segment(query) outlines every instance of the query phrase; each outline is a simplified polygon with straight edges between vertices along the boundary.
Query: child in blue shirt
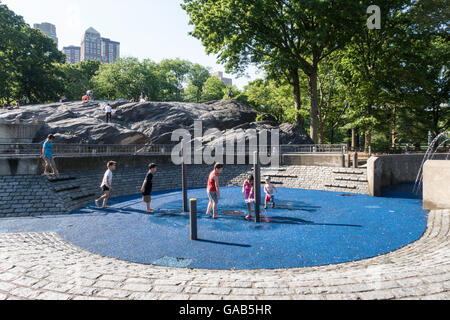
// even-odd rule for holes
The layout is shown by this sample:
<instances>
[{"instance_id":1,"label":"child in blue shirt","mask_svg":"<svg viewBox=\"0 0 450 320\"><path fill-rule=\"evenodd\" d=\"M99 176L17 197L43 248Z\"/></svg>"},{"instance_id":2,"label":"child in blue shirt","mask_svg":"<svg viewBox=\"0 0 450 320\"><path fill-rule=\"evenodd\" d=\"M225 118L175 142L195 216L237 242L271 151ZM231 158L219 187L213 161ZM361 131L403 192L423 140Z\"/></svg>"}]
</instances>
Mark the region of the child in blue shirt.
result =
<instances>
[{"instance_id":1,"label":"child in blue shirt","mask_svg":"<svg viewBox=\"0 0 450 320\"><path fill-rule=\"evenodd\" d=\"M55 162L53 158L53 144L55 139L54 135L50 134L47 138L43 146L41 153L41 159L42 157L45 163L44 166L44 175L48 175L50 173L49 172L48 168L51 167L52 171L52 175L57 176L59 175L59 171L57 170Z\"/></svg>"}]
</instances>

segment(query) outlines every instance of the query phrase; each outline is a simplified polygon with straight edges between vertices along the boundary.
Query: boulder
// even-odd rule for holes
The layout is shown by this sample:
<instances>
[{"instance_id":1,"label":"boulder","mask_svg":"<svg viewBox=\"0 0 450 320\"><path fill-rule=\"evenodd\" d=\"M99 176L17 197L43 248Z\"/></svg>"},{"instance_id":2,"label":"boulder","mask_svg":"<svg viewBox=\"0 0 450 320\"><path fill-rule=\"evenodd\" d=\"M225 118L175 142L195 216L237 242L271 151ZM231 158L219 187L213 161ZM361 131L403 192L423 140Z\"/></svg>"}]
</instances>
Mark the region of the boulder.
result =
<instances>
[{"instance_id":1,"label":"boulder","mask_svg":"<svg viewBox=\"0 0 450 320\"><path fill-rule=\"evenodd\" d=\"M256 121L257 117L271 120L270 116L261 114L236 100L224 100L205 103L159 102L131 103L125 100L111 102L112 110L112 123L105 123L104 103L100 101L94 101L86 103L78 102L55 103L44 105L33 105L14 110L8 110L0 113L0 121L8 123L19 121L23 123L31 123L36 120L45 123L34 137L33 142L42 142L50 133L55 134L57 143L123 144L170 144L177 143L171 141L172 132L178 129L187 129L193 137L194 127L194 121L202 120L203 133L209 129L215 128L222 132L226 138L232 138L234 134L239 135L242 129L270 130L280 128L280 144L314 144L306 132L300 128L286 123L279 126L273 121ZM209 139L204 137L205 143Z\"/></svg>"}]
</instances>

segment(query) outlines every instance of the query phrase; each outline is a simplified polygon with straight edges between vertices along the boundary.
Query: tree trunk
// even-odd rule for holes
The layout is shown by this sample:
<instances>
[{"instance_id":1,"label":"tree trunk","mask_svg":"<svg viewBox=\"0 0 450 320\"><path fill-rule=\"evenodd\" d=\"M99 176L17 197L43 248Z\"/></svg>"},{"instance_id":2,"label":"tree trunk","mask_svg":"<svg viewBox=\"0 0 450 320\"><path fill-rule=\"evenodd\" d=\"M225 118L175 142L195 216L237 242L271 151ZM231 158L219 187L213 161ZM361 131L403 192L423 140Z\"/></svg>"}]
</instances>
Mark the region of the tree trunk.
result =
<instances>
[{"instance_id":1,"label":"tree trunk","mask_svg":"<svg viewBox=\"0 0 450 320\"><path fill-rule=\"evenodd\" d=\"M391 135L392 139L392 149L395 149L397 140L396 134L397 116L397 107L395 104L393 107L393 112L392 129Z\"/></svg>"},{"instance_id":2,"label":"tree trunk","mask_svg":"<svg viewBox=\"0 0 450 320\"><path fill-rule=\"evenodd\" d=\"M351 149L352 147L352 130L347 130L347 149L349 150L353 150Z\"/></svg>"},{"instance_id":3,"label":"tree trunk","mask_svg":"<svg viewBox=\"0 0 450 320\"><path fill-rule=\"evenodd\" d=\"M295 122L299 127L303 129L304 128L303 119L300 115L301 103L301 94L299 76L298 69L291 69L290 72L292 82L294 98L295 114Z\"/></svg>"},{"instance_id":4,"label":"tree trunk","mask_svg":"<svg viewBox=\"0 0 450 320\"><path fill-rule=\"evenodd\" d=\"M433 116L433 120L434 132L435 136L436 136L440 134L439 125L439 106L436 106L434 109Z\"/></svg>"},{"instance_id":5,"label":"tree trunk","mask_svg":"<svg viewBox=\"0 0 450 320\"><path fill-rule=\"evenodd\" d=\"M371 130L369 127L368 130L365 135L364 146L364 151L367 152L368 152L369 148L370 145L371 147L371 138L372 138L371 134ZM372 111L372 104L368 104L367 107L367 113L370 118Z\"/></svg>"},{"instance_id":6,"label":"tree trunk","mask_svg":"<svg viewBox=\"0 0 450 320\"><path fill-rule=\"evenodd\" d=\"M355 151L357 147L357 132L356 128L352 128L351 131L351 147L352 151Z\"/></svg>"},{"instance_id":7,"label":"tree trunk","mask_svg":"<svg viewBox=\"0 0 450 320\"><path fill-rule=\"evenodd\" d=\"M319 125L319 144L325 144L325 138L324 125L320 120Z\"/></svg>"},{"instance_id":8,"label":"tree trunk","mask_svg":"<svg viewBox=\"0 0 450 320\"><path fill-rule=\"evenodd\" d=\"M311 103L310 108L310 136L313 141L317 144L318 140L318 106L317 83L318 79L317 70L317 64L313 64L313 72L309 75L310 99Z\"/></svg>"},{"instance_id":9,"label":"tree trunk","mask_svg":"<svg viewBox=\"0 0 450 320\"><path fill-rule=\"evenodd\" d=\"M355 146L354 151L358 151L360 147L360 135L358 129L355 129L356 133L355 134Z\"/></svg>"}]
</instances>

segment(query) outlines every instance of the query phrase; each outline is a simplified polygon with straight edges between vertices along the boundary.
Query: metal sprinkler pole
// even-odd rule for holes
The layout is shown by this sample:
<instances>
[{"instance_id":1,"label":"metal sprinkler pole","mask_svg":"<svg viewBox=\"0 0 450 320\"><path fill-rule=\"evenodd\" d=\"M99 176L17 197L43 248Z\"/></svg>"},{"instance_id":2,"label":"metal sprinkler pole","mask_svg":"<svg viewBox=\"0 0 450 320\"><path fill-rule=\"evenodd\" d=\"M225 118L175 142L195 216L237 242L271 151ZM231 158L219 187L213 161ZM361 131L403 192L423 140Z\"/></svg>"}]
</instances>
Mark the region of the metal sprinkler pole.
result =
<instances>
[{"instance_id":1,"label":"metal sprinkler pole","mask_svg":"<svg viewBox=\"0 0 450 320\"><path fill-rule=\"evenodd\" d=\"M259 156L258 152L254 152L254 177L255 181L254 185L255 201L255 222L260 223L261 221L261 213L260 209L261 205L261 176L260 169Z\"/></svg>"}]
</instances>

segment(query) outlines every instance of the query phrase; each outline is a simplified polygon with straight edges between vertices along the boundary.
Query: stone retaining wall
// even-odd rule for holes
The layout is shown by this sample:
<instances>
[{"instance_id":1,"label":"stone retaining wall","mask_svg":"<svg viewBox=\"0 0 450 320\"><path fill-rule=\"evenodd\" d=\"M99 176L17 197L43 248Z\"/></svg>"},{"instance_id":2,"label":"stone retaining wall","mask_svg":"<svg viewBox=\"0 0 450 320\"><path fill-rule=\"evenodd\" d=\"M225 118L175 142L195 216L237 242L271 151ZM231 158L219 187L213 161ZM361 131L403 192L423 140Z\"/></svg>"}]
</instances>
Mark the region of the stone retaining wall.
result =
<instances>
[{"instance_id":1,"label":"stone retaining wall","mask_svg":"<svg viewBox=\"0 0 450 320\"><path fill-rule=\"evenodd\" d=\"M407 155L389 155L375 156L368 159L367 166L367 172L369 187L369 194L373 196L380 196L382 187L394 185L415 183L415 182L424 159L424 154L411 154ZM434 160L447 160L448 154L434 154Z\"/></svg>"},{"instance_id":2,"label":"stone retaining wall","mask_svg":"<svg viewBox=\"0 0 450 320\"><path fill-rule=\"evenodd\" d=\"M325 154L317 153L315 154L281 154L281 162L283 165L310 166L340 167L345 167L345 154Z\"/></svg>"},{"instance_id":3,"label":"stone retaining wall","mask_svg":"<svg viewBox=\"0 0 450 320\"><path fill-rule=\"evenodd\" d=\"M0 217L11 216L22 216L67 213L91 203L101 195L100 184L105 170L95 170L73 171L64 173L59 178L48 178L44 176L18 176L0 177ZM273 183L279 187L334 191L350 193L368 193L366 171L361 169L301 166L290 166L278 168L262 168L261 176L263 181L265 176L271 176ZM112 197L116 197L139 194L142 183L147 171L146 165L139 168L123 168L119 167L114 173ZM153 191L181 190L181 166L160 165L154 178ZM220 177L220 185L225 186L241 186L245 180L248 174L252 173L252 165L235 165L226 167ZM204 165L188 165L187 169L188 175L188 188L204 188L212 166Z\"/></svg>"},{"instance_id":4,"label":"stone retaining wall","mask_svg":"<svg viewBox=\"0 0 450 320\"><path fill-rule=\"evenodd\" d=\"M46 178L39 176L14 176L0 177L0 216L25 216L49 214L55 214L67 212L63 202L51 188Z\"/></svg>"},{"instance_id":5,"label":"stone retaining wall","mask_svg":"<svg viewBox=\"0 0 450 320\"><path fill-rule=\"evenodd\" d=\"M104 155L97 155L93 154L89 156L84 155L60 156L54 158L57 167L60 173L69 173L73 171L101 169L105 168L108 161L113 160L117 162L119 168L133 168L146 167L150 162L167 165L173 165L170 155L122 155L118 154ZM36 156L25 157L21 155L8 154L8 158L0 158L0 176L21 175L40 175L43 171L44 161ZM342 167L346 167L344 154L318 154L283 154L281 157L281 165L286 166ZM250 159L247 155L245 158L245 164L250 164ZM238 163L236 157L234 163Z\"/></svg>"},{"instance_id":6,"label":"stone retaining wall","mask_svg":"<svg viewBox=\"0 0 450 320\"><path fill-rule=\"evenodd\" d=\"M450 161L442 160L429 160L425 162L423 170L423 202L425 210L429 210L450 209Z\"/></svg>"},{"instance_id":7,"label":"stone retaining wall","mask_svg":"<svg viewBox=\"0 0 450 320\"><path fill-rule=\"evenodd\" d=\"M0 118L0 143L31 143L36 134L39 130L44 124L41 122L36 121L30 124L17 122L10 122Z\"/></svg>"}]
</instances>

